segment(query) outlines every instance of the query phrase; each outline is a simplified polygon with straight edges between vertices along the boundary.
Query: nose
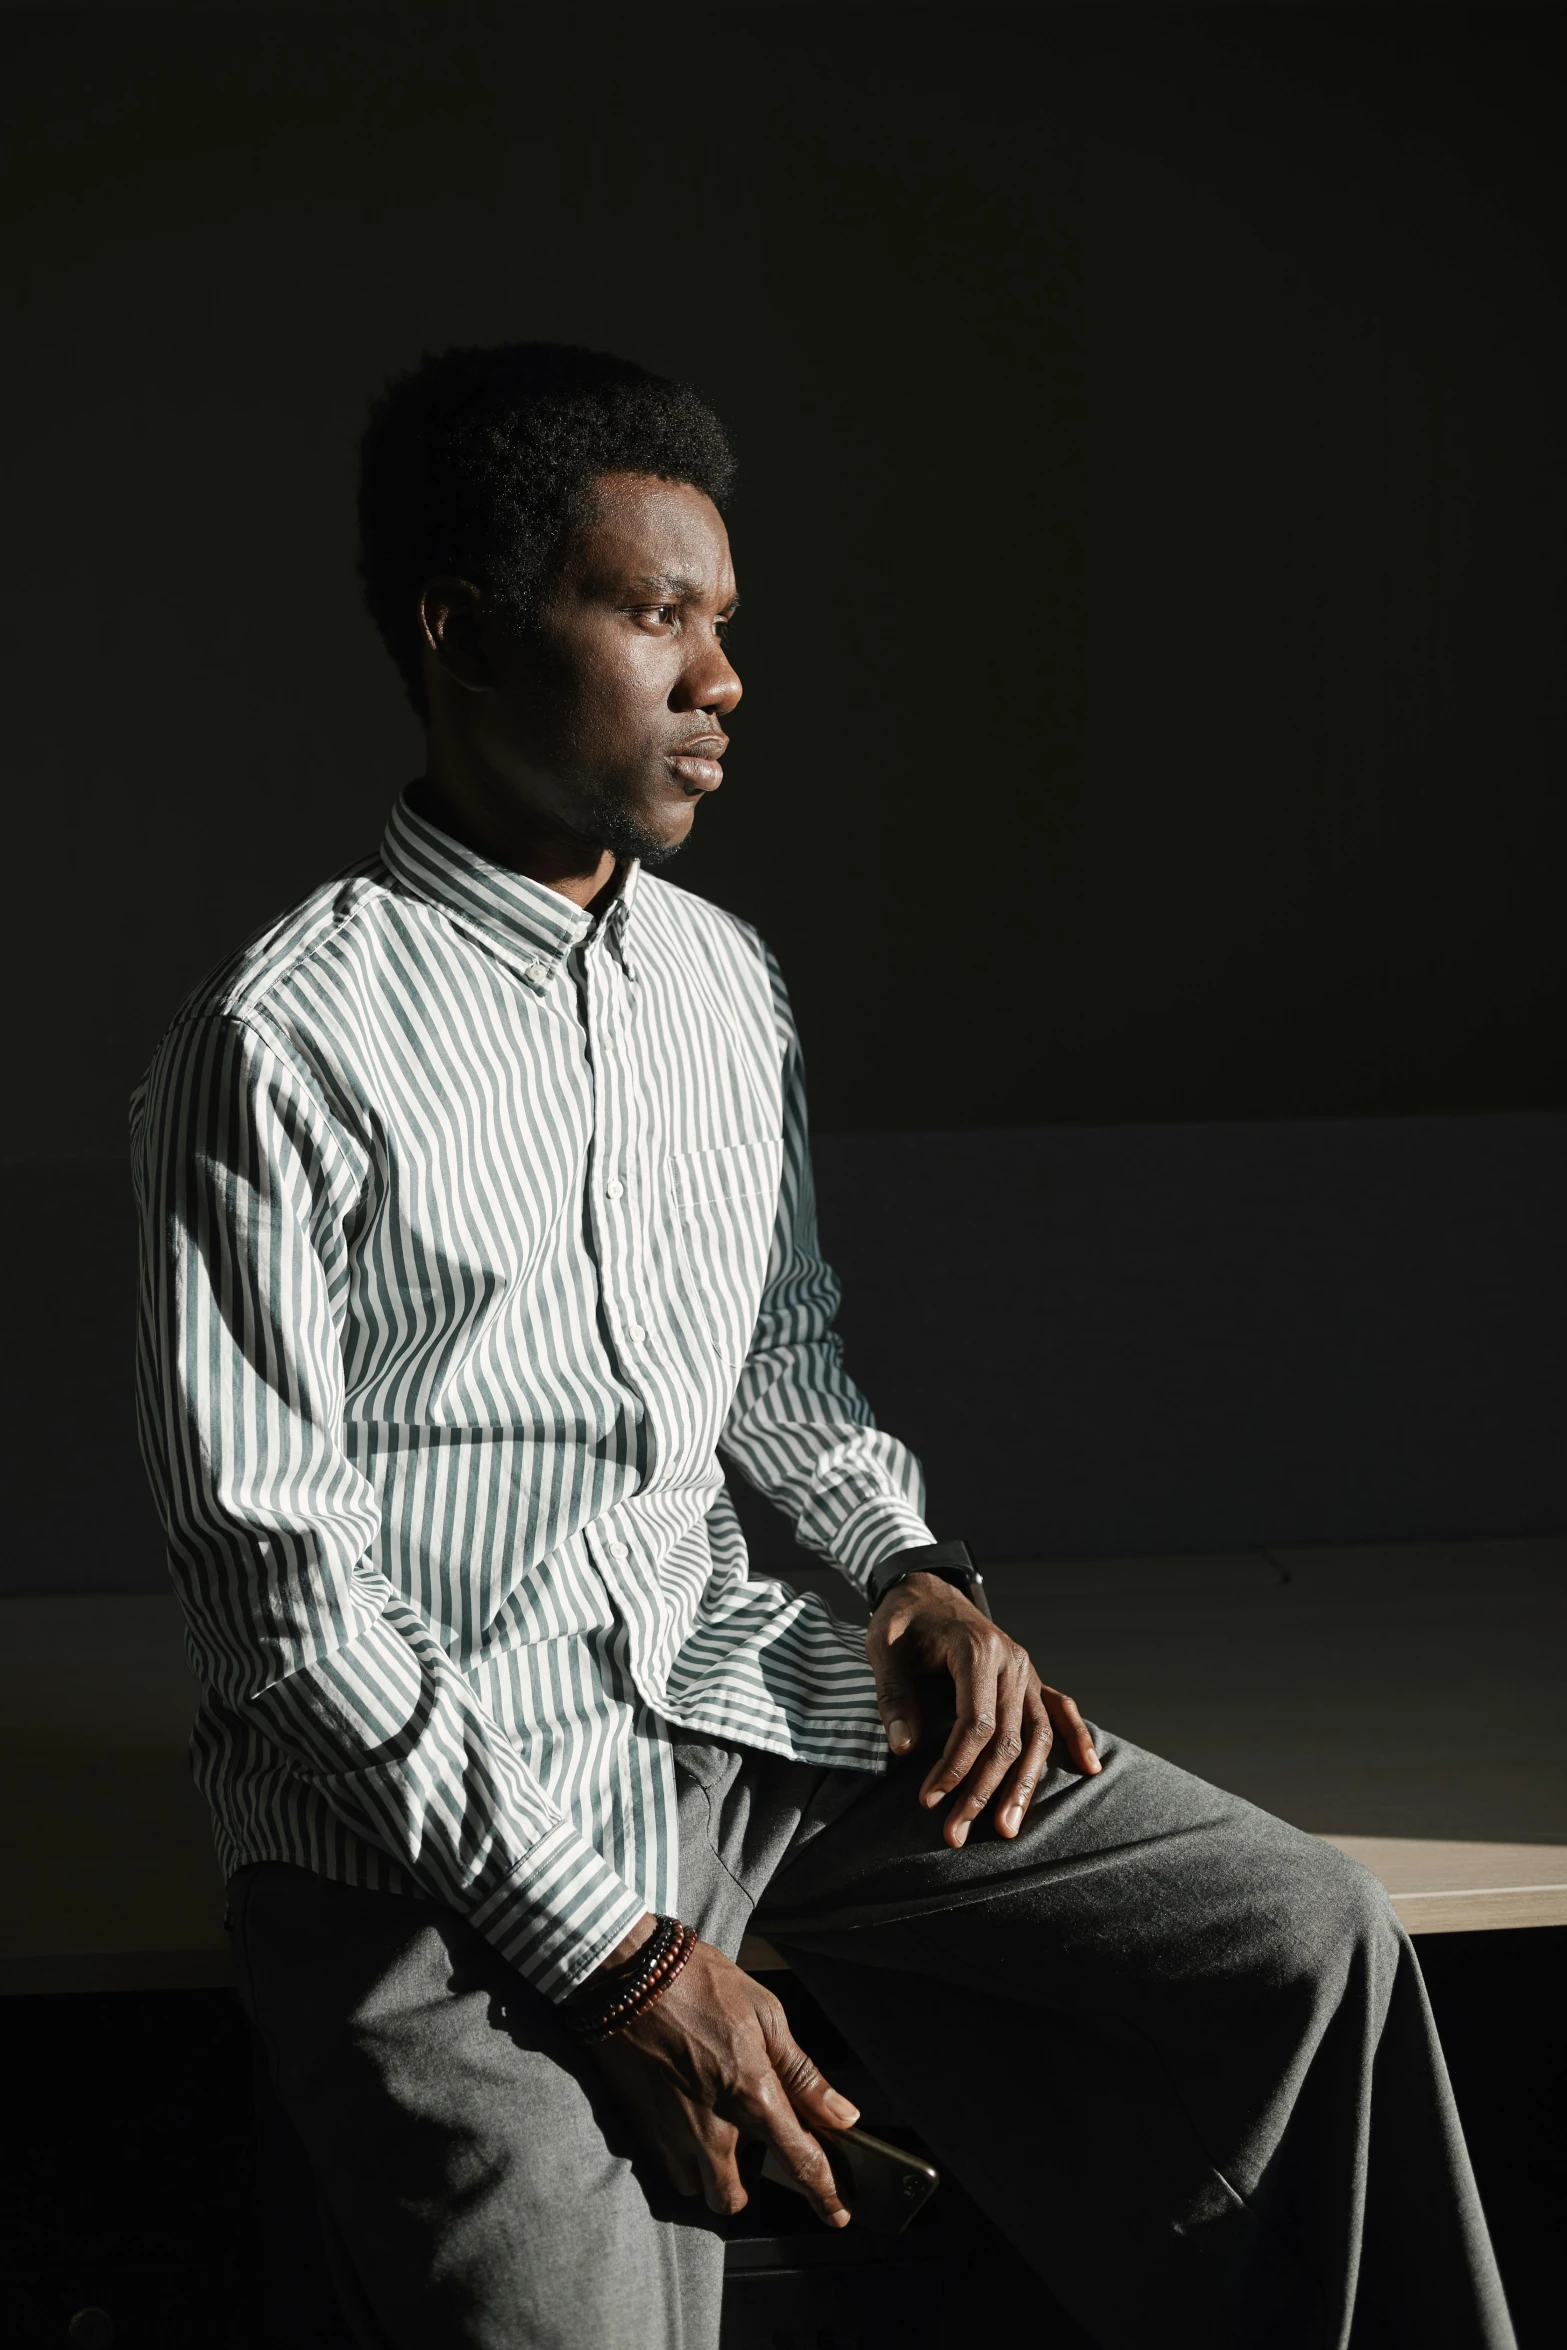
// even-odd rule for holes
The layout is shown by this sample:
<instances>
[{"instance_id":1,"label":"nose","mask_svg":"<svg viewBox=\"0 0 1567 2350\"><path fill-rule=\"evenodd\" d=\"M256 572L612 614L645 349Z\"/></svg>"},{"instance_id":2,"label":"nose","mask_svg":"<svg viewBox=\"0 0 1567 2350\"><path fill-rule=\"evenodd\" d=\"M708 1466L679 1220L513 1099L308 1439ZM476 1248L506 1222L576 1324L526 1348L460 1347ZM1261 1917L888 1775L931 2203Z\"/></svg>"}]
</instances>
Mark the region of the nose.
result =
<instances>
[{"instance_id":1,"label":"nose","mask_svg":"<svg viewBox=\"0 0 1567 2350\"><path fill-rule=\"evenodd\" d=\"M709 637L682 673L680 694L676 706L689 710L706 710L723 717L735 708L742 696L742 684L721 642L715 637Z\"/></svg>"}]
</instances>

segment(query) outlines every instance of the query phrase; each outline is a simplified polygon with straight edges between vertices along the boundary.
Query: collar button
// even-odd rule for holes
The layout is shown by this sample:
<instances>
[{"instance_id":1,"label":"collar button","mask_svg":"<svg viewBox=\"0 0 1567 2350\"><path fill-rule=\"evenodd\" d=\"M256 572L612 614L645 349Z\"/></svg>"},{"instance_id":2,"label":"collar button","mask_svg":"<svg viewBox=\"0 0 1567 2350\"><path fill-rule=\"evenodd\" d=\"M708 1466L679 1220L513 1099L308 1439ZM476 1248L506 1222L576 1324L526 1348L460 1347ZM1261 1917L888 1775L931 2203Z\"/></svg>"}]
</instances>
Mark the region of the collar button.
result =
<instances>
[{"instance_id":1,"label":"collar button","mask_svg":"<svg viewBox=\"0 0 1567 2350\"><path fill-rule=\"evenodd\" d=\"M551 976L551 966L542 958L535 957L524 966L524 975L532 982L543 986Z\"/></svg>"}]
</instances>

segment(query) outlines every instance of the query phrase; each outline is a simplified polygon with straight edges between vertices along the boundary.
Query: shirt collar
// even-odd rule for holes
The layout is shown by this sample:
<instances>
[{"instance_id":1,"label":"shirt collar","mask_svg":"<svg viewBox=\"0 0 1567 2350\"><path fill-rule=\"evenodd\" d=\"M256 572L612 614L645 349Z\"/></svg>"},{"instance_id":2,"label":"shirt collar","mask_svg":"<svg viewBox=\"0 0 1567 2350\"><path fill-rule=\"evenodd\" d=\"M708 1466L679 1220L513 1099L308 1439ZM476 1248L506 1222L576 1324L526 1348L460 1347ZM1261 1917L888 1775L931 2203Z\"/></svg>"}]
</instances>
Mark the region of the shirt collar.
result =
<instances>
[{"instance_id":1,"label":"shirt collar","mask_svg":"<svg viewBox=\"0 0 1567 2350\"><path fill-rule=\"evenodd\" d=\"M547 985L571 951L594 931L593 917L561 894L523 874L498 865L464 845L414 810L405 790L393 807L382 842L382 859L398 886L461 917L534 985ZM632 917L641 866L634 861L621 869L621 886L602 924L620 959L630 969L625 936Z\"/></svg>"}]
</instances>

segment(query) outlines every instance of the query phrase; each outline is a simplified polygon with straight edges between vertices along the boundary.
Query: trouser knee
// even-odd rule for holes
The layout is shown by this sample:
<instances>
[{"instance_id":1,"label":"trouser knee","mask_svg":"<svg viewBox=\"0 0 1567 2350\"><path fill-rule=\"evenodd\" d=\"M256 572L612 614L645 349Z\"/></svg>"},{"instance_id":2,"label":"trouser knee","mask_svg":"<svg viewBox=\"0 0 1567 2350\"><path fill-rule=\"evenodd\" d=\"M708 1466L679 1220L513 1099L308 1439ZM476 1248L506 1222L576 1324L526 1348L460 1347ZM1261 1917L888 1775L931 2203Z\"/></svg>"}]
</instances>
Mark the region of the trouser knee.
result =
<instances>
[{"instance_id":1,"label":"trouser knee","mask_svg":"<svg viewBox=\"0 0 1567 2350\"><path fill-rule=\"evenodd\" d=\"M1302 1866L1284 1933L1297 1969L1335 1980L1358 1963L1376 1979L1396 1971L1407 1944L1407 1936L1384 1886L1368 1869L1328 1844L1319 1844Z\"/></svg>"}]
</instances>

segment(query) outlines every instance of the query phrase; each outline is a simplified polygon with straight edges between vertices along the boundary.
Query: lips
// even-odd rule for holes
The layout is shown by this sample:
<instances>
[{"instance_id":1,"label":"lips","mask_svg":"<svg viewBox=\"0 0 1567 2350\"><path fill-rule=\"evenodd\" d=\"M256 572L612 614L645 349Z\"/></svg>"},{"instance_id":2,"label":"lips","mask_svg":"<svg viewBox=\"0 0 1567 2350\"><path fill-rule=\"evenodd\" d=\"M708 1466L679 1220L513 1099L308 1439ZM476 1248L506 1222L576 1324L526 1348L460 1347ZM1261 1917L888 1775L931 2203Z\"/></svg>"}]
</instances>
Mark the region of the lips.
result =
<instances>
[{"instance_id":1,"label":"lips","mask_svg":"<svg viewBox=\"0 0 1567 2350\"><path fill-rule=\"evenodd\" d=\"M671 770L689 789L701 791L714 789L724 781L720 755L728 748L727 737L710 735L696 738L687 746L665 754Z\"/></svg>"}]
</instances>

